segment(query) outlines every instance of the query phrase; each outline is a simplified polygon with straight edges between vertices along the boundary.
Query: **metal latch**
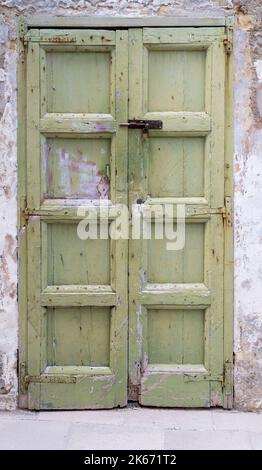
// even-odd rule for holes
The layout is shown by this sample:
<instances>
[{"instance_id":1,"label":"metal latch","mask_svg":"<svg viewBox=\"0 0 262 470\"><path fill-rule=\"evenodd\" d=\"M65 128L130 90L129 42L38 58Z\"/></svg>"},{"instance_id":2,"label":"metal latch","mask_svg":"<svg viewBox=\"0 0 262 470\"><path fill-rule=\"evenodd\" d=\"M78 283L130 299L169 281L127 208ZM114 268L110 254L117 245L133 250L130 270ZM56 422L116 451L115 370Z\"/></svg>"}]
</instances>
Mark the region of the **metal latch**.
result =
<instances>
[{"instance_id":1,"label":"metal latch","mask_svg":"<svg viewBox=\"0 0 262 470\"><path fill-rule=\"evenodd\" d=\"M225 197L225 207L223 213L223 217L225 222L227 226L231 227L232 225L232 202L231 197Z\"/></svg>"},{"instance_id":2,"label":"metal latch","mask_svg":"<svg viewBox=\"0 0 262 470\"><path fill-rule=\"evenodd\" d=\"M143 120L133 119L129 119L127 123L120 123L119 125L122 127L127 127L131 129L140 129L144 132L142 133L147 133L149 129L162 129L164 123L160 120Z\"/></svg>"}]
</instances>

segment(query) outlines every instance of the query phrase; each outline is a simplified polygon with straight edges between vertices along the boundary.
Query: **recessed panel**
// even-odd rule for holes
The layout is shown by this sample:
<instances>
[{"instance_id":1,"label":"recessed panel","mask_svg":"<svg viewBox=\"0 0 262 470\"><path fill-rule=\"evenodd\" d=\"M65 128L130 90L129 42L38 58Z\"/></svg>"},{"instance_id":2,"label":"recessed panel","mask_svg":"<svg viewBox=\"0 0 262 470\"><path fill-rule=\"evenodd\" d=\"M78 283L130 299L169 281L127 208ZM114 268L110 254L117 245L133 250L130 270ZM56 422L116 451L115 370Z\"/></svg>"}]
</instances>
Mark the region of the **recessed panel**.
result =
<instances>
[{"instance_id":1,"label":"recessed panel","mask_svg":"<svg viewBox=\"0 0 262 470\"><path fill-rule=\"evenodd\" d=\"M109 197L110 190L109 178L110 146L111 142L110 139L93 139L49 138L43 141L43 148L42 153L44 177L44 187L45 196L49 198L58 197L65 198L105 199Z\"/></svg>"},{"instance_id":2,"label":"recessed panel","mask_svg":"<svg viewBox=\"0 0 262 470\"><path fill-rule=\"evenodd\" d=\"M110 337L110 309L98 307L68 307L66 308L51 308L47 310L47 336L48 366L55 366L72 365L77 366L109 366L109 353L110 349L109 345Z\"/></svg>"},{"instance_id":3,"label":"recessed panel","mask_svg":"<svg viewBox=\"0 0 262 470\"><path fill-rule=\"evenodd\" d=\"M110 284L110 243L109 239L91 239L83 240L79 238L77 231L77 224L59 223L49 223L47 226L47 279L48 285L106 285ZM87 223L86 230L90 229Z\"/></svg>"},{"instance_id":4,"label":"recessed panel","mask_svg":"<svg viewBox=\"0 0 262 470\"><path fill-rule=\"evenodd\" d=\"M164 239L156 239L156 224L151 224L151 240L148 240L148 249L147 282L152 283L199 283L203 282L204 276L204 239L205 225L200 223L186 223L185 228L185 244L184 248L177 250L167 250L167 243L171 242L165 234L165 226L164 229ZM173 234L176 234L177 230L176 224L173 224ZM172 235L170 230L169 236Z\"/></svg>"},{"instance_id":5,"label":"recessed panel","mask_svg":"<svg viewBox=\"0 0 262 470\"><path fill-rule=\"evenodd\" d=\"M200 310L180 310L158 309L148 309L148 347L149 363L154 364L203 364L204 360L204 311Z\"/></svg>"},{"instance_id":6,"label":"recessed panel","mask_svg":"<svg viewBox=\"0 0 262 470\"><path fill-rule=\"evenodd\" d=\"M110 53L106 52L93 52L48 52L46 60L47 94L47 111L50 113L110 113Z\"/></svg>"},{"instance_id":7,"label":"recessed panel","mask_svg":"<svg viewBox=\"0 0 262 470\"><path fill-rule=\"evenodd\" d=\"M151 137L149 144L148 179L148 191L151 197L200 197L204 196L204 138L193 137L179 138Z\"/></svg>"},{"instance_id":8,"label":"recessed panel","mask_svg":"<svg viewBox=\"0 0 262 470\"><path fill-rule=\"evenodd\" d=\"M200 51L178 50L159 51L154 50L149 51L148 64L148 111L171 111L175 112L180 111L203 111L205 107L205 69L206 51Z\"/></svg>"}]
</instances>

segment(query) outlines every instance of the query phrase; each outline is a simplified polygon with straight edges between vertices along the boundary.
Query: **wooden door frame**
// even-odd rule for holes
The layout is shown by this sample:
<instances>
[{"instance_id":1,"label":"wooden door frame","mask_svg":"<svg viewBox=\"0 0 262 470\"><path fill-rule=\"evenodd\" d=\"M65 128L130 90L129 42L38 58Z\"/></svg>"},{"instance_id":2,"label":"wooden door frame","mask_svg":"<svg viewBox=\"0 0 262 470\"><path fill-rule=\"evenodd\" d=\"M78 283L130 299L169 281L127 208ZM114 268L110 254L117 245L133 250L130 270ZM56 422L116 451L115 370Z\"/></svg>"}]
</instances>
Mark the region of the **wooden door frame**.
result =
<instances>
[{"instance_id":1,"label":"wooden door frame","mask_svg":"<svg viewBox=\"0 0 262 470\"><path fill-rule=\"evenodd\" d=\"M233 229L232 225L233 213L232 209L233 187L233 58L231 53L233 37L234 17L202 18L178 17L120 17L87 16L79 17L51 17L37 16L27 17L19 16L18 21L18 67L17 71L18 93L17 99L18 103L18 128L17 137L18 159L18 276L19 340L18 359L19 381L19 407L27 409L27 396L25 378L25 370L27 359L27 264L26 260L27 246L27 236L25 228L27 219L26 208L26 91L26 47L25 36L30 28L96 28L127 29L141 27L212 27L225 26L226 71L225 96L226 103L225 112L225 204L226 210L224 220L224 365L224 408L232 408L233 404L233 270Z\"/></svg>"}]
</instances>

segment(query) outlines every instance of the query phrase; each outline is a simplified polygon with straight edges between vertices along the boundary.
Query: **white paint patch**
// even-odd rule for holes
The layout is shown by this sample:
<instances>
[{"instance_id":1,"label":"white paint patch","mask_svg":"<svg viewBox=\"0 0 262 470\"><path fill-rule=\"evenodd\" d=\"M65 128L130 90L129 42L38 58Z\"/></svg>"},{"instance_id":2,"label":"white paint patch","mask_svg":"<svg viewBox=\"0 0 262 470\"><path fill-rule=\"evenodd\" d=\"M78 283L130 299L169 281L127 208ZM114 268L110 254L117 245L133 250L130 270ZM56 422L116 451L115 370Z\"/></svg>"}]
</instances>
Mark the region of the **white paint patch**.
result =
<instances>
[{"instance_id":1,"label":"white paint patch","mask_svg":"<svg viewBox=\"0 0 262 470\"><path fill-rule=\"evenodd\" d=\"M0 82L4 82L5 80L5 73L4 69L0 69Z\"/></svg>"},{"instance_id":2,"label":"white paint patch","mask_svg":"<svg viewBox=\"0 0 262 470\"><path fill-rule=\"evenodd\" d=\"M256 73L259 81L262 82L262 60L256 60L254 63L256 69Z\"/></svg>"}]
</instances>

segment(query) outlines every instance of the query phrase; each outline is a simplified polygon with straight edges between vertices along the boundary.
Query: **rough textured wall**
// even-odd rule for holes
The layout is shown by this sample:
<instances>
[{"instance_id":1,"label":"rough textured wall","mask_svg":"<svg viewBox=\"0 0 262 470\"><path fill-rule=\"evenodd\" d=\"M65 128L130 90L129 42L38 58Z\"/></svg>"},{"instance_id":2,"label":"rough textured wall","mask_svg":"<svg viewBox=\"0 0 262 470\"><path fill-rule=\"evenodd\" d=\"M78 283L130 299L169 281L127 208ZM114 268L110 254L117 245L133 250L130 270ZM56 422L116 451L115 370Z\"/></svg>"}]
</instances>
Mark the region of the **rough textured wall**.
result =
<instances>
[{"instance_id":1,"label":"rough textured wall","mask_svg":"<svg viewBox=\"0 0 262 470\"><path fill-rule=\"evenodd\" d=\"M262 191L262 137L261 124L262 102L262 40L261 27L262 7L261 0L170 0L1 0L0 13L0 186L0 330L0 408L13 408L16 404L17 379L16 372L17 328L18 319L17 308L17 273L16 250L17 241L16 220L16 188L17 182L16 125L16 20L18 15L134 15L166 15L210 17L236 14L237 19L234 48L235 70L235 79L234 83L235 99L234 117L235 125L234 156L235 190L235 385L235 406L252 410L262 407L262 342L261 338L262 324Z\"/></svg>"},{"instance_id":2,"label":"rough textured wall","mask_svg":"<svg viewBox=\"0 0 262 470\"><path fill-rule=\"evenodd\" d=\"M261 202L262 198L262 5L261 1L254 1L238 2L238 23L235 35L235 45L234 49L235 67L234 89L235 93L235 164L234 168L235 190L235 258L234 262L235 276L235 400L235 406L251 410L262 407L262 206Z\"/></svg>"},{"instance_id":3,"label":"rough textured wall","mask_svg":"<svg viewBox=\"0 0 262 470\"><path fill-rule=\"evenodd\" d=\"M0 408L12 408L15 402L17 385L16 372L17 337L17 256L16 217L17 213L16 202L17 177L16 136L16 47L14 31L11 24L4 23L3 16L0 20L0 218L0 335Z\"/></svg>"}]
</instances>

